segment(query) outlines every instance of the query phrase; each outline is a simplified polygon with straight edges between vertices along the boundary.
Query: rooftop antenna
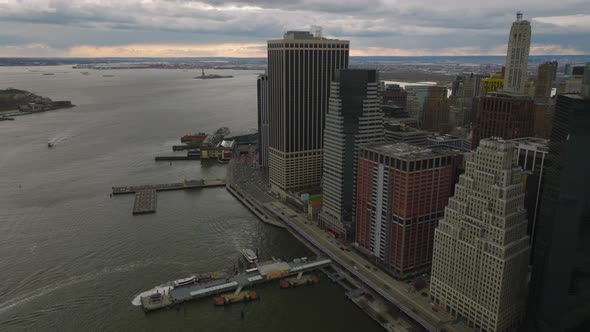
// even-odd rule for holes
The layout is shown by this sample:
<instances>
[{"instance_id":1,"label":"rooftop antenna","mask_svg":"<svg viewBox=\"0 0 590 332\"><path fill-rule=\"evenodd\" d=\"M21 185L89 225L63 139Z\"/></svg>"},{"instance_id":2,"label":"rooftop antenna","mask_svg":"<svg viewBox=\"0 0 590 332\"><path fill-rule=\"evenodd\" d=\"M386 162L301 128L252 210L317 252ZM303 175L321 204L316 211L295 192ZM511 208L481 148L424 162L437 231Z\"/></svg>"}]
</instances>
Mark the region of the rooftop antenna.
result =
<instances>
[{"instance_id":1,"label":"rooftop antenna","mask_svg":"<svg viewBox=\"0 0 590 332\"><path fill-rule=\"evenodd\" d=\"M314 25L310 27L310 31L314 37L315 38L322 38L322 28L323 27Z\"/></svg>"},{"instance_id":2,"label":"rooftop antenna","mask_svg":"<svg viewBox=\"0 0 590 332\"><path fill-rule=\"evenodd\" d=\"M516 15L517 19L517 23L518 22L522 21L523 15L522 11L518 11Z\"/></svg>"}]
</instances>

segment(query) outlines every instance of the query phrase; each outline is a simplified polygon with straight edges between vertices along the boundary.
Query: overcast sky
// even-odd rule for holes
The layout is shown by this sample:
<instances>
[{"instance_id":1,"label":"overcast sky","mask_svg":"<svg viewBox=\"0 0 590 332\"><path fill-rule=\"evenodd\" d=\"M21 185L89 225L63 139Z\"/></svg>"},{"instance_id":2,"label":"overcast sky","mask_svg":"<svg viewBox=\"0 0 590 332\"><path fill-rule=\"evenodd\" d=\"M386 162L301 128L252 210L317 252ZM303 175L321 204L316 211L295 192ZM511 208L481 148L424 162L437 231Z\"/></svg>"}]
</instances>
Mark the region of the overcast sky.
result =
<instances>
[{"instance_id":1,"label":"overcast sky","mask_svg":"<svg viewBox=\"0 0 590 332\"><path fill-rule=\"evenodd\" d=\"M129 56L179 57L190 56L223 56L266 57L266 40L281 37L284 30L308 30L311 25L321 26L325 36L351 40L351 55L505 55L508 32L518 10L523 11L525 19L531 21L533 29L531 54L590 54L590 0L363 0L157 0L0 0L0 56L72 56L76 57Z\"/></svg>"}]
</instances>

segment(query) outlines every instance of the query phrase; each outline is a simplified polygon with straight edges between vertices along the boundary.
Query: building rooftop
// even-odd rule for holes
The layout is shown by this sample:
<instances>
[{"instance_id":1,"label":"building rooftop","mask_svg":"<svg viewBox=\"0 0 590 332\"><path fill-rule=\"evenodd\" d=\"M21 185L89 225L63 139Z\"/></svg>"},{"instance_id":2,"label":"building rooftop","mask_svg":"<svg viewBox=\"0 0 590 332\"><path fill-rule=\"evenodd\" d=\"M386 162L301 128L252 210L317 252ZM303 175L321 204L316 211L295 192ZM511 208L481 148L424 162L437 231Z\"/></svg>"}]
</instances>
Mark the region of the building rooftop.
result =
<instances>
[{"instance_id":1,"label":"building rooftop","mask_svg":"<svg viewBox=\"0 0 590 332\"><path fill-rule=\"evenodd\" d=\"M492 92L488 92L487 96L485 97L492 97L510 99L531 99L528 95L521 93L512 92L499 90L500 91Z\"/></svg>"},{"instance_id":2,"label":"building rooftop","mask_svg":"<svg viewBox=\"0 0 590 332\"><path fill-rule=\"evenodd\" d=\"M523 138L519 138L510 140L510 141L515 143L517 147L526 148L530 150L544 151L547 152L548 150L549 140L541 138L531 137L527 137Z\"/></svg>"},{"instance_id":3,"label":"building rooftop","mask_svg":"<svg viewBox=\"0 0 590 332\"><path fill-rule=\"evenodd\" d=\"M446 146L442 147L427 147L429 148L403 143L388 143L386 144L365 145L361 148L381 154L399 159L412 160L441 156L455 155L464 153L463 151Z\"/></svg>"},{"instance_id":4,"label":"building rooftop","mask_svg":"<svg viewBox=\"0 0 590 332\"><path fill-rule=\"evenodd\" d=\"M284 39L313 39L315 38L313 34L308 31L287 31L284 35Z\"/></svg>"}]
</instances>

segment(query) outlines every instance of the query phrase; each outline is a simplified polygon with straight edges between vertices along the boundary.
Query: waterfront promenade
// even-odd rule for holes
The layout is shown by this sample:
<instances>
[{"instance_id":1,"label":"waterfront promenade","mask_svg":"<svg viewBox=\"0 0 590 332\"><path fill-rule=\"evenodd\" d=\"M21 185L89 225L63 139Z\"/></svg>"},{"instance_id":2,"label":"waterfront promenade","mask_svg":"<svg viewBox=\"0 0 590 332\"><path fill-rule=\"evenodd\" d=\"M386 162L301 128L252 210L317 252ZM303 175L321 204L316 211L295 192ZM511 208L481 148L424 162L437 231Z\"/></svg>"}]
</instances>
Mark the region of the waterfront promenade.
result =
<instances>
[{"instance_id":1,"label":"waterfront promenade","mask_svg":"<svg viewBox=\"0 0 590 332\"><path fill-rule=\"evenodd\" d=\"M368 259L337 240L331 233L325 231L318 227L316 222L308 220L306 214L295 210L268 192L268 183L263 172L252 168L256 163L247 161L235 162L228 170L228 183L239 185L242 194L258 204L264 206L264 212L284 222L288 230L296 236L319 250L363 283L385 299L398 307L409 317L430 331L472 331L466 325L445 312L434 307L430 302L430 296L428 288L415 292L413 285L397 280L380 269L376 269Z\"/></svg>"}]
</instances>

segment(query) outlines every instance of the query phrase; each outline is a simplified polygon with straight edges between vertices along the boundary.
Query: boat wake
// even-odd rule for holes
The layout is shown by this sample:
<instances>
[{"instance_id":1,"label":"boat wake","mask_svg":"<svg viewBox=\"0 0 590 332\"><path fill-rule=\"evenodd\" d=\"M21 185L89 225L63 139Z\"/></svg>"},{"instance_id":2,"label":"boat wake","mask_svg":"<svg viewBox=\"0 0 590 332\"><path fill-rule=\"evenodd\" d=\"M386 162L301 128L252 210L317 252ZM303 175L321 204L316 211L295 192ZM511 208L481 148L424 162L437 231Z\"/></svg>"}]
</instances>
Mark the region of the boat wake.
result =
<instances>
[{"instance_id":1,"label":"boat wake","mask_svg":"<svg viewBox=\"0 0 590 332\"><path fill-rule=\"evenodd\" d=\"M68 131L68 132L61 133L52 138L48 141L48 145L51 147L52 146L63 143L76 137L80 135L80 134L81 133L77 132Z\"/></svg>"},{"instance_id":2,"label":"boat wake","mask_svg":"<svg viewBox=\"0 0 590 332\"><path fill-rule=\"evenodd\" d=\"M86 282L101 278L105 275L115 273L127 272L153 264L150 262L142 262L138 263L135 262L110 268L105 268L97 272L90 273L81 276L77 276L48 285L0 303L0 315L16 307L63 288L69 287L79 283Z\"/></svg>"}]
</instances>

